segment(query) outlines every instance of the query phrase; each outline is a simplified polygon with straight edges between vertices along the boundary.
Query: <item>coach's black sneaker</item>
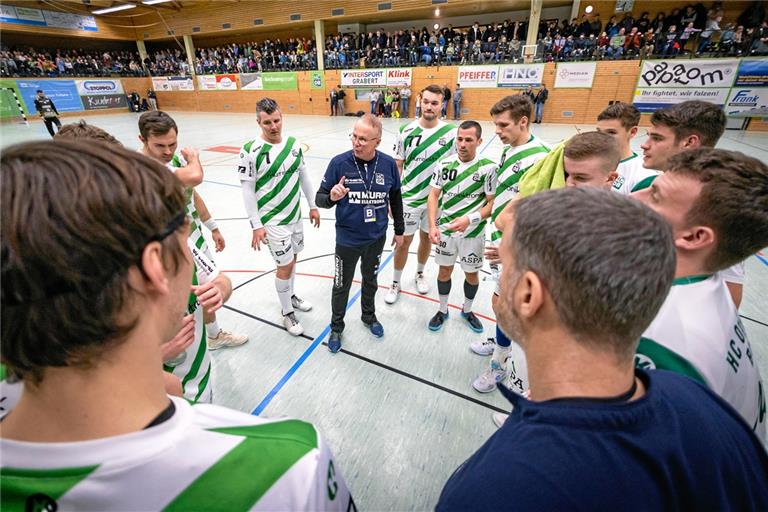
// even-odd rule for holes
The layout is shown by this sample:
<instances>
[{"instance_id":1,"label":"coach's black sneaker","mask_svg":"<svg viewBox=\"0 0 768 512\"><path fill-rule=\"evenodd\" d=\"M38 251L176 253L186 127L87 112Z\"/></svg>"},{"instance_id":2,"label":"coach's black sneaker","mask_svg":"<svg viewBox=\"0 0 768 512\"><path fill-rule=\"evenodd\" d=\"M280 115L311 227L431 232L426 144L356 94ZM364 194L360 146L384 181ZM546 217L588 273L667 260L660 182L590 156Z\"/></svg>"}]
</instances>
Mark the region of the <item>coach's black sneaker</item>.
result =
<instances>
[{"instance_id":1,"label":"coach's black sneaker","mask_svg":"<svg viewBox=\"0 0 768 512\"><path fill-rule=\"evenodd\" d=\"M475 316L473 312L466 313L462 310L461 316L466 319L470 329L477 333L482 333L484 330L483 326L479 319Z\"/></svg>"},{"instance_id":2,"label":"coach's black sneaker","mask_svg":"<svg viewBox=\"0 0 768 512\"><path fill-rule=\"evenodd\" d=\"M439 310L431 319L428 325L429 330L434 331L439 331L442 327L445 321L448 317L448 312L444 313Z\"/></svg>"},{"instance_id":3,"label":"coach's black sneaker","mask_svg":"<svg viewBox=\"0 0 768 512\"><path fill-rule=\"evenodd\" d=\"M341 333L339 332L331 331L328 343L328 347L331 352L335 354L340 350L341 346Z\"/></svg>"}]
</instances>

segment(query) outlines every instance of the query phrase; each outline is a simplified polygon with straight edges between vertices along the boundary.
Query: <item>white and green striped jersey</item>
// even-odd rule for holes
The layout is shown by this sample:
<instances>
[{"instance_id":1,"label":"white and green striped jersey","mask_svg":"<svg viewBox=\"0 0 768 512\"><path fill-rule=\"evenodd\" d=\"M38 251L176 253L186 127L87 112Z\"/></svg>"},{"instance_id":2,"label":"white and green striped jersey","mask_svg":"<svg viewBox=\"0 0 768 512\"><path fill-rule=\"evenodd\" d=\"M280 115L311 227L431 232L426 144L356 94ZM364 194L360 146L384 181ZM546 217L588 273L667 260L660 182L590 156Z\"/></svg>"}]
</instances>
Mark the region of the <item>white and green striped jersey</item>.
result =
<instances>
[{"instance_id":1,"label":"white and green striped jersey","mask_svg":"<svg viewBox=\"0 0 768 512\"><path fill-rule=\"evenodd\" d=\"M496 189L496 195L491 216L493 223L510 201L516 197L519 191L519 181L525 172L538 161L545 157L550 150L541 139L531 134L529 140L523 145L514 147L508 145L504 147L497 172ZM491 241L495 242L501 238L502 234L494 225L491 234Z\"/></svg>"},{"instance_id":2,"label":"white and green striped jersey","mask_svg":"<svg viewBox=\"0 0 768 512\"><path fill-rule=\"evenodd\" d=\"M434 128L428 129L422 127L417 119L408 124L401 126L395 145L395 159L403 161L403 171L401 177L401 186L403 205L414 209L426 205L430 189L429 185L438 161L455 153L455 141L457 129L454 125L440 121Z\"/></svg>"},{"instance_id":3,"label":"white and green striped jersey","mask_svg":"<svg viewBox=\"0 0 768 512\"><path fill-rule=\"evenodd\" d=\"M294 137L288 137L278 144L271 144L259 138L248 142L241 148L237 172L239 180L253 183L257 199L257 205L262 225L267 226L285 225L295 223L301 220L300 197L300 173L304 172L305 167L302 148Z\"/></svg>"},{"instance_id":4,"label":"white and green striped jersey","mask_svg":"<svg viewBox=\"0 0 768 512\"><path fill-rule=\"evenodd\" d=\"M13 409L21 396L24 387L22 382L18 380L9 378L7 369L4 365L0 363L0 420L12 409Z\"/></svg>"},{"instance_id":5,"label":"white and green striped jersey","mask_svg":"<svg viewBox=\"0 0 768 512\"><path fill-rule=\"evenodd\" d=\"M193 293L189 293L187 313L194 315L194 333L195 341L186 349L184 359L176 364L164 363L164 370L177 376L181 380L184 398L193 403L210 403L212 399L212 367L210 355L207 346L207 334L203 314L203 310L198 301L197 296ZM195 258L195 271L193 275L193 286L200 284L198 277L199 259L207 259L203 253L196 253ZM217 273L215 265L208 260L213 272Z\"/></svg>"},{"instance_id":6,"label":"white and green striped jersey","mask_svg":"<svg viewBox=\"0 0 768 512\"><path fill-rule=\"evenodd\" d=\"M190 238L197 248L211 257L209 249L203 233L201 220L194 203L194 189L189 187L186 191L187 200L186 213L191 218L190 227ZM166 165L173 173L178 168L185 167L188 165L184 158L179 153L175 153L171 161Z\"/></svg>"},{"instance_id":7,"label":"white and green striped jersey","mask_svg":"<svg viewBox=\"0 0 768 512\"><path fill-rule=\"evenodd\" d=\"M456 154L439 161L431 180L431 186L441 190L439 198L439 216L437 220L438 227L443 235L453 237L474 238L484 234L487 221L483 219L475 226L469 226L464 233L456 232L446 228L447 224L460 217L480 211L487 204L487 196L493 196L495 192L497 165L491 160L477 156L469 162L462 162Z\"/></svg>"},{"instance_id":8,"label":"white and green striped jersey","mask_svg":"<svg viewBox=\"0 0 768 512\"><path fill-rule=\"evenodd\" d=\"M171 397L176 410L168 420L138 432L88 441L63 443L31 443L0 439L2 455L2 511L12 512L29 510L168 511L211 510L246 511L294 511L356 510L349 492L329 449L313 425L297 420L284 419L270 420L213 405L191 405L182 399Z\"/></svg>"},{"instance_id":9,"label":"white and green striped jersey","mask_svg":"<svg viewBox=\"0 0 768 512\"><path fill-rule=\"evenodd\" d=\"M659 171L643 168L643 159L633 152L631 156L620 161L617 170L618 176L613 184L613 190L627 196L631 193L648 187L655 178L659 175Z\"/></svg>"},{"instance_id":10,"label":"white and green striped jersey","mask_svg":"<svg viewBox=\"0 0 768 512\"><path fill-rule=\"evenodd\" d=\"M766 396L750 343L728 290L719 274L687 277L676 279L663 305L651 324L642 335L635 359L638 367L666 369L683 374L706 385L736 409L760 438L765 441L766 431Z\"/></svg>"}]
</instances>

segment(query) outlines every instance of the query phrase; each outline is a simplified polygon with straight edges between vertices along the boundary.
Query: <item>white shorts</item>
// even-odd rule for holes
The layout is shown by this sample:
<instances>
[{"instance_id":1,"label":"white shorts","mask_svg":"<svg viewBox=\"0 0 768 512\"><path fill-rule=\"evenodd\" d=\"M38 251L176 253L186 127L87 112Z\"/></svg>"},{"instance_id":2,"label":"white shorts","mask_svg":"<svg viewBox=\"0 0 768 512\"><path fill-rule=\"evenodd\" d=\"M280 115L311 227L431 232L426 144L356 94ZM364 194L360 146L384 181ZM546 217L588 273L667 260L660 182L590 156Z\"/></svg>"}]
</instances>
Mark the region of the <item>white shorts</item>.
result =
<instances>
[{"instance_id":1,"label":"white shorts","mask_svg":"<svg viewBox=\"0 0 768 512\"><path fill-rule=\"evenodd\" d=\"M301 221L292 224L280 226L265 226L267 235L266 242L270 250L270 252L277 266L285 266L292 262L295 256L302 251L304 246L303 225Z\"/></svg>"},{"instance_id":2,"label":"white shorts","mask_svg":"<svg viewBox=\"0 0 768 512\"><path fill-rule=\"evenodd\" d=\"M404 235L409 236L414 235L419 228L424 232L428 234L429 232L429 225L427 205L424 205L420 207L410 207L403 204L403 211L405 226Z\"/></svg>"},{"instance_id":3,"label":"white shorts","mask_svg":"<svg viewBox=\"0 0 768 512\"><path fill-rule=\"evenodd\" d=\"M443 266L452 266L459 260L462 270L470 273L477 272L483 267L483 256L485 245L485 236L483 235L474 238L452 237L447 237L441 234L441 238L440 243L435 246L435 260L438 265Z\"/></svg>"}]
</instances>

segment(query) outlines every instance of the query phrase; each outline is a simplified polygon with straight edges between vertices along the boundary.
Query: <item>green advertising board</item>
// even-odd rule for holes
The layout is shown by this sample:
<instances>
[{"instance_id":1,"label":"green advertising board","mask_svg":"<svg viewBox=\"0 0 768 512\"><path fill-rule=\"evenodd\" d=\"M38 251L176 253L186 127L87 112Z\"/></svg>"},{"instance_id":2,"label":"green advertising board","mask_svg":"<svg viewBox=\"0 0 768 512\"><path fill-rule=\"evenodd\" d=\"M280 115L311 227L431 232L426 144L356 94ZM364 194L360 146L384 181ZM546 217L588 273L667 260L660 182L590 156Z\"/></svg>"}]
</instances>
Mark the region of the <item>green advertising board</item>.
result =
<instances>
[{"instance_id":1,"label":"green advertising board","mask_svg":"<svg viewBox=\"0 0 768 512\"><path fill-rule=\"evenodd\" d=\"M262 78L263 90L298 90L297 72L268 72L266 73L262 73Z\"/></svg>"},{"instance_id":2,"label":"green advertising board","mask_svg":"<svg viewBox=\"0 0 768 512\"><path fill-rule=\"evenodd\" d=\"M324 79L324 73L321 71L312 71L310 74L310 81L312 89L323 89L325 84Z\"/></svg>"},{"instance_id":3,"label":"green advertising board","mask_svg":"<svg viewBox=\"0 0 768 512\"><path fill-rule=\"evenodd\" d=\"M4 118L20 116L19 110L15 99L11 91L15 92L21 104L23 110L25 114L29 114L23 101L19 90L14 80L0 80L0 118Z\"/></svg>"}]
</instances>

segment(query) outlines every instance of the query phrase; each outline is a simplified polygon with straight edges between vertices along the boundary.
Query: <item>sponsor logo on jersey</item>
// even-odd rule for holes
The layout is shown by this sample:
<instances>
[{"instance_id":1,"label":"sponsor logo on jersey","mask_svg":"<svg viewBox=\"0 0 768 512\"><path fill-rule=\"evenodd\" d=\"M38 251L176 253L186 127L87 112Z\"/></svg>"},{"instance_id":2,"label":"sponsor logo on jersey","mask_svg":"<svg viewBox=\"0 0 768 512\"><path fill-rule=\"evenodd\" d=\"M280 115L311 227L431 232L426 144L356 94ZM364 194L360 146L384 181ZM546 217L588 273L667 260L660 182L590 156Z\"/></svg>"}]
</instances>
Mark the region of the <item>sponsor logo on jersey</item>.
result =
<instances>
[{"instance_id":1,"label":"sponsor logo on jersey","mask_svg":"<svg viewBox=\"0 0 768 512\"><path fill-rule=\"evenodd\" d=\"M483 180L482 176L478 173L477 172L472 175L472 180L475 182L480 182Z\"/></svg>"},{"instance_id":2,"label":"sponsor logo on jersey","mask_svg":"<svg viewBox=\"0 0 768 512\"><path fill-rule=\"evenodd\" d=\"M652 359L647 356L643 354L635 353L635 367L646 370L651 370L656 369L656 366Z\"/></svg>"},{"instance_id":3,"label":"sponsor logo on jersey","mask_svg":"<svg viewBox=\"0 0 768 512\"><path fill-rule=\"evenodd\" d=\"M348 194L349 202L355 204L384 204L388 194L387 192L365 191L350 191Z\"/></svg>"},{"instance_id":4,"label":"sponsor logo on jersey","mask_svg":"<svg viewBox=\"0 0 768 512\"><path fill-rule=\"evenodd\" d=\"M471 264L481 264L482 262L482 257L473 252L471 252L471 253L461 258L461 262Z\"/></svg>"},{"instance_id":5,"label":"sponsor logo on jersey","mask_svg":"<svg viewBox=\"0 0 768 512\"><path fill-rule=\"evenodd\" d=\"M384 185L385 183L384 175L380 173L375 173L375 180L376 184L380 185Z\"/></svg>"},{"instance_id":6,"label":"sponsor logo on jersey","mask_svg":"<svg viewBox=\"0 0 768 512\"><path fill-rule=\"evenodd\" d=\"M293 157L298 157L299 155L299 151L297 149L293 149L292 148L291 153Z\"/></svg>"},{"instance_id":7,"label":"sponsor logo on jersey","mask_svg":"<svg viewBox=\"0 0 768 512\"><path fill-rule=\"evenodd\" d=\"M623 186L625 179L623 176L619 176L613 183L613 187L615 190L619 190Z\"/></svg>"},{"instance_id":8,"label":"sponsor logo on jersey","mask_svg":"<svg viewBox=\"0 0 768 512\"><path fill-rule=\"evenodd\" d=\"M447 142L446 138L444 137L440 137L438 140L438 144L441 146L445 146Z\"/></svg>"}]
</instances>

